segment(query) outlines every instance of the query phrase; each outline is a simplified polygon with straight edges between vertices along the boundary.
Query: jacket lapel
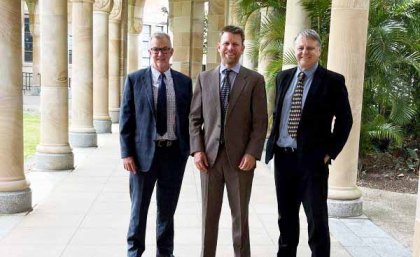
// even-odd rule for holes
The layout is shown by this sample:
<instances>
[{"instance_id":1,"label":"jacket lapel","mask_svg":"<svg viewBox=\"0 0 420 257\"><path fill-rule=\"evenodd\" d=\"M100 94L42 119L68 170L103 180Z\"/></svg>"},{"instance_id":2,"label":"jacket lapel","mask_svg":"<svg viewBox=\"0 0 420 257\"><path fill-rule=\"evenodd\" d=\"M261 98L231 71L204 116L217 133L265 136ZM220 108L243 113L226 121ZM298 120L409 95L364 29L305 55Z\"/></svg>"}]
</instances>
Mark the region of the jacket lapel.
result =
<instances>
[{"instance_id":1,"label":"jacket lapel","mask_svg":"<svg viewBox=\"0 0 420 257\"><path fill-rule=\"evenodd\" d=\"M180 91L183 87L177 85L182 85L182 81L180 81L180 77L175 74L171 68L171 75L172 77L174 90L175 94L175 98L176 106L181 106L181 105L180 101L182 100L181 94L182 95ZM178 108L176 108L177 115L175 116L178 117L179 117Z\"/></svg>"},{"instance_id":2,"label":"jacket lapel","mask_svg":"<svg viewBox=\"0 0 420 257\"><path fill-rule=\"evenodd\" d=\"M302 111L302 116L303 116L308 108L310 108L311 105L315 98L318 91L323 77L325 73L325 69L318 65L318 67L315 72L314 75L312 82L305 101L305 104Z\"/></svg>"},{"instance_id":3,"label":"jacket lapel","mask_svg":"<svg viewBox=\"0 0 420 257\"><path fill-rule=\"evenodd\" d=\"M156 117L156 115L154 105L153 89L152 88L153 86L152 81L152 74L150 66L146 71L144 76L143 79L143 85L145 85L146 93L146 97L148 101L150 107L154 117Z\"/></svg>"},{"instance_id":4,"label":"jacket lapel","mask_svg":"<svg viewBox=\"0 0 420 257\"><path fill-rule=\"evenodd\" d=\"M203 81L202 87L207 87L206 91L210 97L211 101L215 105L216 109L216 114L219 118L221 115L220 94L220 75L219 70L220 72L220 66L218 66L218 67L212 70L210 76L208 77L209 81L205 82ZM206 86L206 85L210 85L211 86Z\"/></svg>"},{"instance_id":5,"label":"jacket lapel","mask_svg":"<svg viewBox=\"0 0 420 257\"><path fill-rule=\"evenodd\" d=\"M247 74L246 70L241 67L234 81L234 83L231 90L229 98L229 104L226 117L230 117L229 116L237 102L239 98L239 97L247 83L246 78L247 78Z\"/></svg>"}]
</instances>

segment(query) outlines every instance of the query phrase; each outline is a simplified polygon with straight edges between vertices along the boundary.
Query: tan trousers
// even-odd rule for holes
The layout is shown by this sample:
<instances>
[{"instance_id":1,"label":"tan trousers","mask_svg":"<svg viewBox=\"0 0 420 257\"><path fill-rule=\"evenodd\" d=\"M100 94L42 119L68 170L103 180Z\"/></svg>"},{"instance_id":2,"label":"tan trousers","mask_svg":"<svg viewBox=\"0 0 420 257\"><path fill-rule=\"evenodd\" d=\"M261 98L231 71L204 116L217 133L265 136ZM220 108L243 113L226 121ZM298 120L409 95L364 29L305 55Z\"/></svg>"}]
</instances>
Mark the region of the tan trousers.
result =
<instances>
[{"instance_id":1,"label":"tan trousers","mask_svg":"<svg viewBox=\"0 0 420 257\"><path fill-rule=\"evenodd\" d=\"M206 172L201 172L202 208L202 248L201 257L216 257L216 252L219 220L220 216L223 198L224 186L226 184L228 199L231 211L232 221L232 233L234 253L234 257L250 257L249 227L248 218L248 208L251 192L254 170L248 171L241 171L238 167L233 168L230 164L226 152L225 147L220 147L217 159L213 167Z\"/></svg>"}]
</instances>

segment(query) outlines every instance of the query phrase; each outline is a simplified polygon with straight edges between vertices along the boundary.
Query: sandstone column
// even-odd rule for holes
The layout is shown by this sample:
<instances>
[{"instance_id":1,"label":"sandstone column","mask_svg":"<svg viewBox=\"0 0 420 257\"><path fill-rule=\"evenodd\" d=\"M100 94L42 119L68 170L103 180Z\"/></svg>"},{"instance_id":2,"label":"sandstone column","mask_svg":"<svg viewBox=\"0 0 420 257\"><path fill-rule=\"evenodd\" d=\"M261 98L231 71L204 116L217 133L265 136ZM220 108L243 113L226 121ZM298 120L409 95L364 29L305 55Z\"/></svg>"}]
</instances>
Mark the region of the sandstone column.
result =
<instances>
[{"instance_id":1,"label":"sandstone column","mask_svg":"<svg viewBox=\"0 0 420 257\"><path fill-rule=\"evenodd\" d=\"M220 38L219 33L220 29L224 27L226 23L225 9L227 9L226 2L225 0L214 0L210 1L209 0L208 27L207 39L208 47L206 69L207 70L217 67L220 63L220 57L217 51L217 44Z\"/></svg>"},{"instance_id":2,"label":"sandstone column","mask_svg":"<svg viewBox=\"0 0 420 257\"><path fill-rule=\"evenodd\" d=\"M129 73L137 70L140 66L140 57L141 53L140 48L140 34L142 30L143 24L143 16L145 0L129 0L128 11L128 33L127 37L128 43L128 65L127 69Z\"/></svg>"},{"instance_id":3,"label":"sandstone column","mask_svg":"<svg viewBox=\"0 0 420 257\"><path fill-rule=\"evenodd\" d=\"M204 23L204 6L205 0L192 0L192 8L193 10L192 15L191 48L191 52L192 52L190 60L190 74L189 74L193 81L194 84L198 75L202 71L203 61L203 43L204 37L203 39Z\"/></svg>"},{"instance_id":4,"label":"sandstone column","mask_svg":"<svg viewBox=\"0 0 420 257\"><path fill-rule=\"evenodd\" d=\"M248 68L251 69L255 69L258 65L258 61L253 61L251 58L250 54L251 46L256 43L255 42L255 36L256 38L258 31L259 33L259 25L258 28L254 28L250 25L257 22L257 21L261 21L261 13L257 11L255 11L248 19L247 24L246 22L244 31L245 35L245 39L244 43L245 47L245 51L242 57L243 65L243 66Z\"/></svg>"},{"instance_id":5,"label":"sandstone column","mask_svg":"<svg viewBox=\"0 0 420 257\"><path fill-rule=\"evenodd\" d=\"M120 73L119 71L120 77L120 99L122 99L122 95L124 86L125 78L127 74L127 49L128 43L127 41L128 37L127 33L128 27L128 0L122 0L121 28L121 32L120 36L121 40L120 55Z\"/></svg>"},{"instance_id":6,"label":"sandstone column","mask_svg":"<svg viewBox=\"0 0 420 257\"><path fill-rule=\"evenodd\" d=\"M69 170L74 168L73 163L73 154L68 142L68 76L67 35L67 0L44 0L40 2L41 26L41 83L42 87L41 92L41 101L40 110L41 114L40 137L40 143L37 148L35 169L39 170Z\"/></svg>"},{"instance_id":7,"label":"sandstone column","mask_svg":"<svg viewBox=\"0 0 420 257\"><path fill-rule=\"evenodd\" d=\"M365 59L367 37L369 1L361 0L332 0L332 6L330 32L328 60L328 69L341 73L345 76L354 122L348 141L343 150L331 167L329 182L329 200L328 202L330 215L342 217L349 216L357 216L362 214L362 208L361 191L356 187L358 161L359 143L364 75ZM352 24L352 29L348 30L348 24Z\"/></svg>"},{"instance_id":8,"label":"sandstone column","mask_svg":"<svg viewBox=\"0 0 420 257\"><path fill-rule=\"evenodd\" d=\"M109 35L108 30L108 24L109 14L112 8L113 0L106 0L100 1L96 0L94 4L93 21L93 78L93 116L94 120L93 123L97 133L111 133L111 119L109 115L108 105L109 99L109 74L108 68L109 64L108 45L108 39Z\"/></svg>"},{"instance_id":9,"label":"sandstone column","mask_svg":"<svg viewBox=\"0 0 420 257\"><path fill-rule=\"evenodd\" d=\"M260 47L258 64L258 72L264 76L266 81L267 81L267 76L266 74L267 68L273 60L272 57L263 54L263 50L261 47L261 45L265 45L264 38L261 41ZM267 109L269 116L270 120L273 112L273 110L275 103L275 87L269 87L271 88L267 88ZM261 25L264 25L265 22L267 22L267 17L268 17L273 13L274 9L272 8L263 8L265 9L261 9L261 13L260 15L261 21Z\"/></svg>"},{"instance_id":10,"label":"sandstone column","mask_svg":"<svg viewBox=\"0 0 420 257\"><path fill-rule=\"evenodd\" d=\"M227 20L229 25L232 25L239 26L240 24L238 17L238 8L239 8L237 0L228 0L229 2L229 7L228 11L224 12L226 13L226 20Z\"/></svg>"},{"instance_id":11,"label":"sandstone column","mask_svg":"<svg viewBox=\"0 0 420 257\"><path fill-rule=\"evenodd\" d=\"M175 49L173 57L172 67L177 70L191 77L194 82L196 77L201 70L202 64L203 46L202 48L203 39L202 35L204 26L204 0L173 0L169 2L170 26L173 34L173 38L172 40L174 49Z\"/></svg>"},{"instance_id":12,"label":"sandstone column","mask_svg":"<svg viewBox=\"0 0 420 257\"><path fill-rule=\"evenodd\" d=\"M94 0L72 0L72 28L73 44L72 81L72 111L71 124L69 136L70 144L74 147L97 147L97 136L95 128L93 126L93 51L92 30L93 4Z\"/></svg>"},{"instance_id":13,"label":"sandstone column","mask_svg":"<svg viewBox=\"0 0 420 257\"><path fill-rule=\"evenodd\" d=\"M36 95L40 95L40 36L40 24L39 5L40 5L38 0L26 0L29 12L30 28L32 39L32 79L31 94Z\"/></svg>"},{"instance_id":14,"label":"sandstone column","mask_svg":"<svg viewBox=\"0 0 420 257\"><path fill-rule=\"evenodd\" d=\"M284 37L283 56L290 54L294 55L294 41L297 34L301 31L307 28L310 28L310 19L307 13L301 5L300 0L288 0L286 10L286 17ZM284 70L296 66L296 65L283 62L282 70Z\"/></svg>"},{"instance_id":15,"label":"sandstone column","mask_svg":"<svg viewBox=\"0 0 420 257\"><path fill-rule=\"evenodd\" d=\"M119 123L120 98L120 64L121 28L120 24L121 22L121 18L122 0L114 0L113 8L109 17L109 112L111 119L113 123Z\"/></svg>"},{"instance_id":16,"label":"sandstone column","mask_svg":"<svg viewBox=\"0 0 420 257\"><path fill-rule=\"evenodd\" d=\"M0 34L3 35L0 39L0 59L2 63L0 67L0 75L2 82L0 85L0 158L0 214L22 212L31 210L31 191L28 182L25 177L24 170L23 139L23 106L21 84L22 86L22 60L21 55L22 51L21 16L21 1L0 0Z\"/></svg>"},{"instance_id":17,"label":"sandstone column","mask_svg":"<svg viewBox=\"0 0 420 257\"><path fill-rule=\"evenodd\" d=\"M420 194L418 194L417 197L416 212L416 216L414 228L413 247L412 252L413 250L413 257L419 257L420 255ZM420 188L420 179L419 181L418 188Z\"/></svg>"}]
</instances>

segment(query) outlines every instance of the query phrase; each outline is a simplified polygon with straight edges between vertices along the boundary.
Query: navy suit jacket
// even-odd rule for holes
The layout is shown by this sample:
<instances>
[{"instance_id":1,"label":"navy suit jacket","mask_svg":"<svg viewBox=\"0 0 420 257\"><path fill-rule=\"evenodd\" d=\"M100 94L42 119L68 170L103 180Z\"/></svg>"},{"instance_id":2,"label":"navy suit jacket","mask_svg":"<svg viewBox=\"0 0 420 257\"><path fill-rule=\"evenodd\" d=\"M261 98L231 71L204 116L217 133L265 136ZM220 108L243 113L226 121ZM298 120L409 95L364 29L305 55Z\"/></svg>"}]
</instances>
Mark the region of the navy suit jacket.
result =
<instances>
[{"instance_id":1,"label":"navy suit jacket","mask_svg":"<svg viewBox=\"0 0 420 257\"><path fill-rule=\"evenodd\" d=\"M322 165L326 153L334 160L345 145L352 126L352 115L347 92L344 76L324 68L319 65L316 71L303 108L297 134L297 148L299 162L305 170L313 170L314 166ZM271 133L266 145L266 164L272 159L274 152L274 148L279 136L279 129L283 103L283 100L292 80L297 68L292 68L279 73L276 78L276 106L273 115L273 124ZM331 129L334 116L335 118L333 130Z\"/></svg>"},{"instance_id":2,"label":"navy suit jacket","mask_svg":"<svg viewBox=\"0 0 420 257\"><path fill-rule=\"evenodd\" d=\"M121 154L122 158L133 156L140 171L149 171L152 163L155 151L156 125L156 115L155 111L152 84L152 72L150 67L132 73L127 76L124 89L120 112L120 136ZM188 118L192 94L192 82L190 78L183 74L171 69L175 92L176 104L176 134L181 156L187 158L189 154L189 123Z\"/></svg>"}]
</instances>

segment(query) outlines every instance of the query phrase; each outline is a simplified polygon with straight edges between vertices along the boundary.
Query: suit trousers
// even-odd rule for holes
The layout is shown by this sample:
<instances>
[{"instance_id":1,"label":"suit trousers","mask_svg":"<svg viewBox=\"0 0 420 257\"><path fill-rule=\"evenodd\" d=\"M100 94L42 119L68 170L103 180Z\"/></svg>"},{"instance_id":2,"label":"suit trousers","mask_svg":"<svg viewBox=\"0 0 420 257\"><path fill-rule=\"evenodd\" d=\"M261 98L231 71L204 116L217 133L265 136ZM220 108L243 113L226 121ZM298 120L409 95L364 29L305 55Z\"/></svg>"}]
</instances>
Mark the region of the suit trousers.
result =
<instances>
[{"instance_id":1,"label":"suit trousers","mask_svg":"<svg viewBox=\"0 0 420 257\"><path fill-rule=\"evenodd\" d=\"M319 167L313 167L313 169L308 169L298 168L298 162L297 153L283 153L275 150L275 182L279 216L278 223L280 234L278 242L279 246L277 257L296 257L297 248L299 241L299 235L300 227L299 214L300 206L302 203L307 218L308 226L308 243L312 252L312 257L330 257L330 241L328 221L327 196L328 196L328 167L320 160ZM314 169L325 169L320 171L312 170ZM308 164L300 164L302 166Z\"/></svg>"},{"instance_id":2,"label":"suit trousers","mask_svg":"<svg viewBox=\"0 0 420 257\"><path fill-rule=\"evenodd\" d=\"M228 199L230 207L232 219L232 233L234 253L234 257L250 257L249 227L248 218L248 207L251 193L254 171L240 171L237 167L233 168L229 162L225 147L221 144L214 166L209 168L207 172L201 172L202 208L202 248L201 257L215 257L216 253L218 233L218 227L223 199L224 185L226 185Z\"/></svg>"},{"instance_id":3,"label":"suit trousers","mask_svg":"<svg viewBox=\"0 0 420 257\"><path fill-rule=\"evenodd\" d=\"M156 146L153 162L151 168L148 172L144 172L138 171L136 174L130 173L130 180L131 214L129 227L127 236L128 250L128 257L141 257L145 249L145 243L147 216L151 198L156 183L157 218L156 223L157 257L168 257L173 256L174 242L174 215L178 200L185 168L187 159L187 156L181 156L178 144L175 144L169 147L160 147Z\"/></svg>"}]
</instances>

